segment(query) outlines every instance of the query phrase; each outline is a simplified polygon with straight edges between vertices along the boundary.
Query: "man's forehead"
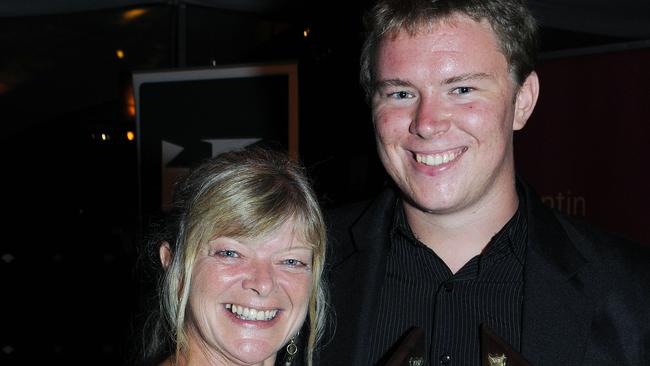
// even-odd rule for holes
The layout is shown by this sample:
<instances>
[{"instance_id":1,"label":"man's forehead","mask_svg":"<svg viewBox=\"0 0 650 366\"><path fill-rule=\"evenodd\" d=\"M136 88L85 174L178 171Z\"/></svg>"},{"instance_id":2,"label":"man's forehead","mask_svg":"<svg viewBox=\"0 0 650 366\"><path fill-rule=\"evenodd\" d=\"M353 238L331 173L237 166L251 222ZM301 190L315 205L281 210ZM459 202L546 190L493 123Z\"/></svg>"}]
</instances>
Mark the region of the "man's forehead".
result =
<instances>
[{"instance_id":1,"label":"man's forehead","mask_svg":"<svg viewBox=\"0 0 650 366\"><path fill-rule=\"evenodd\" d=\"M456 15L437 20L427 25L421 26L418 31L411 33L404 29L393 33L382 41L375 59L375 88L390 86L407 86L398 83L408 83L414 75L434 74L441 84L446 85L463 81L497 79L503 70L512 78L509 62L490 24L484 19L478 21L466 15ZM427 60L433 68L422 67L421 60ZM459 69L458 65L463 65L463 69Z\"/></svg>"},{"instance_id":2,"label":"man's forehead","mask_svg":"<svg viewBox=\"0 0 650 366\"><path fill-rule=\"evenodd\" d=\"M449 16L434 20L428 23L423 23L416 28L397 28L384 36L380 43L376 57L381 58L387 47L400 49L406 47L413 47L414 43L408 42L408 39L423 38L427 39L427 44L431 45L431 50L435 49L452 51L456 49L466 52L468 45L474 44L474 46L484 50L488 47L505 57L505 62L509 65L508 58L497 34L486 19L476 20L467 15L460 14ZM429 47L422 48L423 44L416 46L423 51Z\"/></svg>"}]
</instances>

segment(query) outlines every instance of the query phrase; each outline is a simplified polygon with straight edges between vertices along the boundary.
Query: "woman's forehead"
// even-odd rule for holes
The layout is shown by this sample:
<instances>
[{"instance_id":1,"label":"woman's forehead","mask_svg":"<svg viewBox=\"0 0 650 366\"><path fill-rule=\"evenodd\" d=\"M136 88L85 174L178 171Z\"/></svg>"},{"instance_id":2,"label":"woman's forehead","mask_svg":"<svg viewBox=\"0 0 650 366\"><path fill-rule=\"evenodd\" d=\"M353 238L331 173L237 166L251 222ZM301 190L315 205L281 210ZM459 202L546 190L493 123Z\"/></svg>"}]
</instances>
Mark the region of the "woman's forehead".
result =
<instances>
[{"instance_id":1,"label":"woman's forehead","mask_svg":"<svg viewBox=\"0 0 650 366\"><path fill-rule=\"evenodd\" d=\"M236 242L247 246L256 247L271 247L277 249L283 249L287 250L291 249L300 248L312 249L313 245L310 244L308 238L309 234L304 225L299 225L292 219L285 222L278 227L271 230L253 233L238 234L232 233L214 236L209 242L213 242L216 240L224 242Z\"/></svg>"}]
</instances>

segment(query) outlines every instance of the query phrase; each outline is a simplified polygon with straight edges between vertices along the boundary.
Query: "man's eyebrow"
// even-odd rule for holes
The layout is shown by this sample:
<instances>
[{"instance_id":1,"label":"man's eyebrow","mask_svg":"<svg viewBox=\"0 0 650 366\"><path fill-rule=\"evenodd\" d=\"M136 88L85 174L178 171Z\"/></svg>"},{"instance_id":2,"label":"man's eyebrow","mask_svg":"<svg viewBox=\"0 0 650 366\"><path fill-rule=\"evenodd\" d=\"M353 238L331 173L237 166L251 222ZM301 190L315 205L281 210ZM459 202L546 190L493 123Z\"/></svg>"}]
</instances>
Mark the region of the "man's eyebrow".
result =
<instances>
[{"instance_id":1,"label":"man's eyebrow","mask_svg":"<svg viewBox=\"0 0 650 366\"><path fill-rule=\"evenodd\" d=\"M380 80L376 82L375 83L375 89L379 89L389 87L411 87L414 85L413 84L405 80L399 79L389 79L385 80Z\"/></svg>"},{"instance_id":2,"label":"man's eyebrow","mask_svg":"<svg viewBox=\"0 0 650 366\"><path fill-rule=\"evenodd\" d=\"M490 79L494 78L493 75L486 73L466 73L468 74L463 74L456 76L451 77L443 80L443 85L453 84L460 82L478 80L486 79Z\"/></svg>"}]
</instances>

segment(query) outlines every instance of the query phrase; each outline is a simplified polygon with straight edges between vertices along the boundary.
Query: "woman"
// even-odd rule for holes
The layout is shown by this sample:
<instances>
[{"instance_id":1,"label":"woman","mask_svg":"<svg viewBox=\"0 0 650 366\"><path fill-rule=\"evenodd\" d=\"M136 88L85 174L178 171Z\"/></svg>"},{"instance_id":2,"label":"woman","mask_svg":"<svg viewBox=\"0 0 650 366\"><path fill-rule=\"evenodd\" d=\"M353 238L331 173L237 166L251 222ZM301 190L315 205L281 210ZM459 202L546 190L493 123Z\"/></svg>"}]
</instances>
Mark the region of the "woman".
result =
<instances>
[{"instance_id":1,"label":"woman","mask_svg":"<svg viewBox=\"0 0 650 366\"><path fill-rule=\"evenodd\" d=\"M299 356L310 366L315 346L322 332L325 302L321 276L325 253L325 229L317 201L300 166L280 153L267 150L254 149L222 154L203 163L176 186L170 215L156 243L164 270L158 288L160 312L150 324L151 334L145 354L151 356L167 355L163 365L274 365L278 351L285 347L287 358L281 361L284 366ZM309 321L306 350L298 350L296 338L307 317Z\"/></svg>"}]
</instances>

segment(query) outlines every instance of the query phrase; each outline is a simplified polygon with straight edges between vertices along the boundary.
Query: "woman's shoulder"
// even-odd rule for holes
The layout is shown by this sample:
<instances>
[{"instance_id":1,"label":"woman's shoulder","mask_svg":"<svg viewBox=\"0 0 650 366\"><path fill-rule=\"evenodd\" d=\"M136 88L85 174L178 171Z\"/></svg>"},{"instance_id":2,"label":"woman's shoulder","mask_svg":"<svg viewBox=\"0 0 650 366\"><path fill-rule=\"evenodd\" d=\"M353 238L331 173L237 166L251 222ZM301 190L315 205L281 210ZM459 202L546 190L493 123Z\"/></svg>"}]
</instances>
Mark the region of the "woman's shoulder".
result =
<instances>
[{"instance_id":1,"label":"woman's shoulder","mask_svg":"<svg viewBox=\"0 0 650 366\"><path fill-rule=\"evenodd\" d=\"M174 366L174 364L171 357L169 357L161 362L158 366Z\"/></svg>"}]
</instances>

